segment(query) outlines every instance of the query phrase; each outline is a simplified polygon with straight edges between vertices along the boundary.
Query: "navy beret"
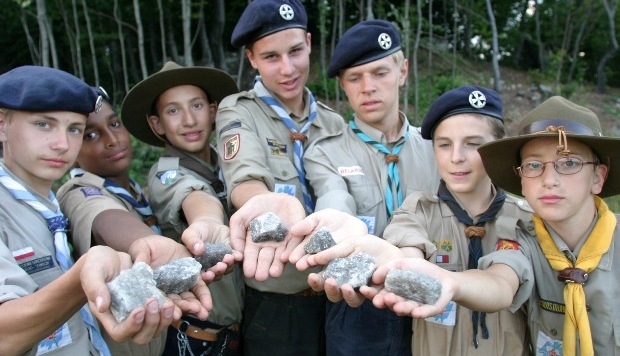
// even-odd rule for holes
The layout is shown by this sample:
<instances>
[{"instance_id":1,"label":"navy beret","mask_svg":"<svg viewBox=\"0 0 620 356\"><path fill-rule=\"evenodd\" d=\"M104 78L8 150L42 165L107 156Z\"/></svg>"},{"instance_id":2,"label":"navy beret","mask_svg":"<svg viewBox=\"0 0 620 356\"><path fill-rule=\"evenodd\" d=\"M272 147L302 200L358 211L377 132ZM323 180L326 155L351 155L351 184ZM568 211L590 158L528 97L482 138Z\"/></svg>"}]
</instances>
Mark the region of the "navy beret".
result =
<instances>
[{"instance_id":1,"label":"navy beret","mask_svg":"<svg viewBox=\"0 0 620 356\"><path fill-rule=\"evenodd\" d=\"M254 0L248 4L236 25L231 36L231 44L235 47L239 48L245 45L251 44L261 38L280 31L291 28L298 28L307 29L307 15L304 7L299 0Z\"/></svg>"},{"instance_id":2,"label":"navy beret","mask_svg":"<svg viewBox=\"0 0 620 356\"><path fill-rule=\"evenodd\" d=\"M101 98L93 88L80 79L64 71L52 68L40 66L21 66L0 75L0 107L13 110L38 112L45 111L65 111L74 112L86 115L94 111L98 111L101 105Z\"/></svg>"},{"instance_id":3,"label":"navy beret","mask_svg":"<svg viewBox=\"0 0 620 356\"><path fill-rule=\"evenodd\" d=\"M465 113L476 113L496 118L503 122L502 111L502 101L500 95L495 91L491 89L472 85L465 85L458 88L448 91L435 100L432 104L424 118L421 128L421 134L423 138L428 140L432 139L432 134L436 126L444 119L450 116Z\"/></svg>"},{"instance_id":4,"label":"navy beret","mask_svg":"<svg viewBox=\"0 0 620 356\"><path fill-rule=\"evenodd\" d=\"M392 54L400 50L401 48L399 32L392 23L384 20L369 20L360 22L346 31L339 40L330 61L327 73L330 78L335 76L342 70L348 68L357 66L377 60Z\"/></svg>"}]
</instances>

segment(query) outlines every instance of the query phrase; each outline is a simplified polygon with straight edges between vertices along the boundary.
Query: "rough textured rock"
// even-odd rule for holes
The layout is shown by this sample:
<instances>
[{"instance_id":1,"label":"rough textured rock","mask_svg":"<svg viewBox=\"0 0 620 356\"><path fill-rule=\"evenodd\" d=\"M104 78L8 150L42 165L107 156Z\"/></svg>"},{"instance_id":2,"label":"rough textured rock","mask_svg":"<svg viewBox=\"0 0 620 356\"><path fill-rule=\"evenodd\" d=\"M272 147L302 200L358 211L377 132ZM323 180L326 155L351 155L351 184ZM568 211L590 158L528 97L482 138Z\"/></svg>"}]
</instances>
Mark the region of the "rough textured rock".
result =
<instances>
[{"instance_id":1,"label":"rough textured rock","mask_svg":"<svg viewBox=\"0 0 620 356\"><path fill-rule=\"evenodd\" d=\"M347 284L354 288L358 288L369 283L372 275L376 267L375 259L371 256L363 252L344 258L338 258L330 261L323 274L323 279L334 278L340 286Z\"/></svg>"},{"instance_id":2,"label":"rough textured rock","mask_svg":"<svg viewBox=\"0 0 620 356\"><path fill-rule=\"evenodd\" d=\"M190 290L197 283L202 266L198 261L191 257L187 257L172 261L155 269L153 273L153 276L156 282L157 288L168 294L178 294Z\"/></svg>"},{"instance_id":3,"label":"rough textured rock","mask_svg":"<svg viewBox=\"0 0 620 356\"><path fill-rule=\"evenodd\" d=\"M287 227L283 225L278 217L272 212L268 212L253 219L250 223L249 227L252 239L252 241L256 243L270 241L276 241L278 242L283 241L288 232Z\"/></svg>"},{"instance_id":4,"label":"rough textured rock","mask_svg":"<svg viewBox=\"0 0 620 356\"><path fill-rule=\"evenodd\" d=\"M207 270L212 267L223 259L226 254L232 254L233 252L232 248L226 244L220 243L205 243L205 252L200 256L196 256L195 258L202 266L202 270Z\"/></svg>"},{"instance_id":5,"label":"rough textured rock","mask_svg":"<svg viewBox=\"0 0 620 356\"><path fill-rule=\"evenodd\" d=\"M155 280L153 278L153 271L146 263L138 262L132 268L123 271L113 280L107 284L111 297L111 312L119 323L126 319L133 309L143 306L148 298L156 297L160 307L165 302L165 295L156 286Z\"/></svg>"},{"instance_id":6,"label":"rough textured rock","mask_svg":"<svg viewBox=\"0 0 620 356\"><path fill-rule=\"evenodd\" d=\"M309 238L304 247L305 252L309 254L314 254L320 252L329 248L337 244L336 243L331 234L330 231L325 228L321 228L314 235Z\"/></svg>"},{"instance_id":7,"label":"rough textured rock","mask_svg":"<svg viewBox=\"0 0 620 356\"><path fill-rule=\"evenodd\" d=\"M415 301L419 303L432 305L436 303L441 294L442 285L440 281L425 274L407 270L391 269L387 275L384 284L385 288L389 291L404 298Z\"/></svg>"}]
</instances>

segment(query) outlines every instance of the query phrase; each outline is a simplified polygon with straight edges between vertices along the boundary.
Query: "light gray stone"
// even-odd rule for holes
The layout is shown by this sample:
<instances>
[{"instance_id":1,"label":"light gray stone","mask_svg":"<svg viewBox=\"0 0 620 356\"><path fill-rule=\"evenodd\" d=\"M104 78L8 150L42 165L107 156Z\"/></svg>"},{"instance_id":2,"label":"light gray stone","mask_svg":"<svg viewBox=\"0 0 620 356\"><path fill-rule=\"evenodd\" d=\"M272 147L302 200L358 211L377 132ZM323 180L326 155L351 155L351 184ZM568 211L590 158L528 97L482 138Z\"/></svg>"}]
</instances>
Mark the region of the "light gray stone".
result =
<instances>
[{"instance_id":1,"label":"light gray stone","mask_svg":"<svg viewBox=\"0 0 620 356\"><path fill-rule=\"evenodd\" d=\"M376 266L374 258L366 253L362 252L345 258L337 258L329 262L323 274L323 280L330 278L334 278L340 287L347 284L354 288L358 288L364 285L368 285Z\"/></svg>"},{"instance_id":2,"label":"light gray stone","mask_svg":"<svg viewBox=\"0 0 620 356\"><path fill-rule=\"evenodd\" d=\"M202 266L202 270L207 270L215 265L219 262L221 262L226 254L232 254L233 252L232 248L228 245L223 243L205 243L205 252L200 256L196 256L195 258Z\"/></svg>"},{"instance_id":3,"label":"light gray stone","mask_svg":"<svg viewBox=\"0 0 620 356\"><path fill-rule=\"evenodd\" d=\"M192 257L186 257L184 258L174 260L155 269L153 273L153 278L155 279L157 287L165 293L168 294L179 294L189 290L194 287L198 280L202 265Z\"/></svg>"},{"instance_id":4,"label":"light gray stone","mask_svg":"<svg viewBox=\"0 0 620 356\"><path fill-rule=\"evenodd\" d=\"M442 286L440 281L425 274L407 270L391 269L387 275L384 284L385 288L389 291L404 298L415 301L419 303L431 305L435 304L441 295Z\"/></svg>"},{"instance_id":5,"label":"light gray stone","mask_svg":"<svg viewBox=\"0 0 620 356\"><path fill-rule=\"evenodd\" d=\"M152 269L145 262L138 262L130 269L124 270L113 280L107 284L108 289L111 297L111 311L115 318L119 323L126 319L134 308L142 307L148 298L156 297L160 308L165 301L165 294L157 288L153 275Z\"/></svg>"},{"instance_id":6,"label":"light gray stone","mask_svg":"<svg viewBox=\"0 0 620 356\"><path fill-rule=\"evenodd\" d=\"M304 247L305 252L309 254L314 254L320 252L329 248L337 244L336 243L331 234L329 230L323 227L317 231L317 233L310 237L306 243Z\"/></svg>"},{"instance_id":7,"label":"light gray stone","mask_svg":"<svg viewBox=\"0 0 620 356\"><path fill-rule=\"evenodd\" d=\"M272 212L268 212L253 219L250 223L249 227L252 239L252 241L256 243L270 241L276 241L278 242L283 241L288 232L287 227L283 225L279 218Z\"/></svg>"}]
</instances>

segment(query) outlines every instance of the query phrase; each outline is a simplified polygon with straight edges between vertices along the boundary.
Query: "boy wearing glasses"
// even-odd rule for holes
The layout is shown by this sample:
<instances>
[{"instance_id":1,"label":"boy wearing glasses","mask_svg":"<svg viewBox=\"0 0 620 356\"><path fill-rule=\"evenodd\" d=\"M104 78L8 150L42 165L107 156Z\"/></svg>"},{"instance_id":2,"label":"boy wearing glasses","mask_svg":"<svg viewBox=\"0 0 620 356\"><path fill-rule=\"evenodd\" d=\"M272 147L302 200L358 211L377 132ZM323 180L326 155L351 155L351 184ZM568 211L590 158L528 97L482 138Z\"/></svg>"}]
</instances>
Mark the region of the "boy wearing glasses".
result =
<instances>
[{"instance_id":1,"label":"boy wearing glasses","mask_svg":"<svg viewBox=\"0 0 620 356\"><path fill-rule=\"evenodd\" d=\"M620 310L616 307L620 284L618 262L620 258L620 231L617 225L617 216L609 210L602 198L620 193L620 160L616 154L620 146L620 139L602 136L600 123L596 113L558 96L549 99L525 116L521 122L519 135L483 145L479 150L489 176L507 191L523 194L535 212L532 224L520 224L516 240L498 240L496 251L483 257L478 264L483 271L448 273L435 269L422 261L401 260L390 263L389 267L412 269L432 275L442 280L443 290L439 301L433 306L422 306L382 291L375 299L375 304L389 307L398 313L421 317L440 313L450 300L476 309L491 311L507 308L512 311L523 308L528 316L529 335L536 355L562 354L567 355L616 355L620 353ZM382 283L388 268L383 268L374 275L374 282ZM512 174L513 167L518 174Z\"/></svg>"}]
</instances>

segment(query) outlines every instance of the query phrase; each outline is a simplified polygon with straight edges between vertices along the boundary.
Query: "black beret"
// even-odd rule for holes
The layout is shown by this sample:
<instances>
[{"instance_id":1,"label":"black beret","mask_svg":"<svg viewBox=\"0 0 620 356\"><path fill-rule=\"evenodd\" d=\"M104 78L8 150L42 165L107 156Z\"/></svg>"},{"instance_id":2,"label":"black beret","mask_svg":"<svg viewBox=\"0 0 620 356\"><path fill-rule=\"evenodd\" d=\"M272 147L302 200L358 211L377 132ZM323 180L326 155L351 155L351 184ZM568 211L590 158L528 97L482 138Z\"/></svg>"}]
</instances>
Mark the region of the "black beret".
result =
<instances>
[{"instance_id":1,"label":"black beret","mask_svg":"<svg viewBox=\"0 0 620 356\"><path fill-rule=\"evenodd\" d=\"M40 66L21 66L0 75L0 107L14 110L39 112L44 111L69 111L87 115L94 111L98 111L101 105L101 98L94 89L80 79L64 71L52 68Z\"/></svg>"},{"instance_id":2,"label":"black beret","mask_svg":"<svg viewBox=\"0 0 620 356\"><path fill-rule=\"evenodd\" d=\"M245 45L251 44L261 38L280 31L291 28L298 28L307 29L307 15L305 9L299 0L256 0L249 3L237 23L233 31L231 38L231 44L235 47L239 48Z\"/></svg>"},{"instance_id":3,"label":"black beret","mask_svg":"<svg viewBox=\"0 0 620 356\"><path fill-rule=\"evenodd\" d=\"M358 23L346 31L339 40L330 61L327 73L329 77L334 77L342 70L348 68L357 66L377 60L392 54L400 50L401 48L399 32L392 23L384 20L369 20Z\"/></svg>"},{"instance_id":4,"label":"black beret","mask_svg":"<svg viewBox=\"0 0 620 356\"><path fill-rule=\"evenodd\" d=\"M432 134L436 126L444 119L450 116L465 113L476 113L496 118L503 122L502 111L502 103L500 95L495 91L491 89L472 85L465 85L458 88L448 91L435 100L432 104L424 118L421 128L421 134L423 138L428 140L432 139Z\"/></svg>"}]
</instances>

